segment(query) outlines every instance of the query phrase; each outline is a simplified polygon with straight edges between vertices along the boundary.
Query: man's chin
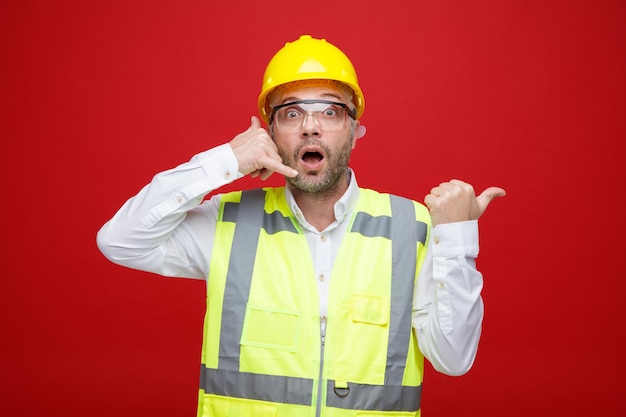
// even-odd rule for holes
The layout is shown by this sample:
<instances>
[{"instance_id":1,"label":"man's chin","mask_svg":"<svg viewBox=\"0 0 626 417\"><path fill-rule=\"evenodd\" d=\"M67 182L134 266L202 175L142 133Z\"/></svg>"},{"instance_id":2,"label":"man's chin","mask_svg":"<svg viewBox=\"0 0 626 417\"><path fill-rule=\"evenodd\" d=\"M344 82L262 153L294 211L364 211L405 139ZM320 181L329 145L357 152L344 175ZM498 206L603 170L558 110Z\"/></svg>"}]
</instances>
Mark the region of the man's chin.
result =
<instances>
[{"instance_id":1,"label":"man's chin","mask_svg":"<svg viewBox=\"0 0 626 417\"><path fill-rule=\"evenodd\" d=\"M322 192L327 190L328 185L318 177L305 174L304 176L301 172L297 177L293 178L288 178L287 181L292 187L300 191L311 193Z\"/></svg>"},{"instance_id":2,"label":"man's chin","mask_svg":"<svg viewBox=\"0 0 626 417\"><path fill-rule=\"evenodd\" d=\"M326 193L334 191L339 185L340 181L340 177L334 178L327 176L321 176L317 173L313 175L309 174L301 174L294 178L288 178L287 181L292 188L302 192L311 194L320 193Z\"/></svg>"}]
</instances>

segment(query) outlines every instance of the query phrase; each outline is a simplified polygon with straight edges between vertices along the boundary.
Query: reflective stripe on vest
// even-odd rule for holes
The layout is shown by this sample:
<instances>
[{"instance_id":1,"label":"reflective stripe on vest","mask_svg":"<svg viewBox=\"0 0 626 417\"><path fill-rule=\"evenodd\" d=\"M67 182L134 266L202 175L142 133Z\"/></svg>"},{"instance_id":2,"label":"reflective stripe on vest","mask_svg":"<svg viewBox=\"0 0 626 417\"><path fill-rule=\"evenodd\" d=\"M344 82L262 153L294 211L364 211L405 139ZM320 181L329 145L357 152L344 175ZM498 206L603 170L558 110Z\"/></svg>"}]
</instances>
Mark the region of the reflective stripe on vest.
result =
<instances>
[{"instance_id":1,"label":"reflective stripe on vest","mask_svg":"<svg viewBox=\"0 0 626 417\"><path fill-rule=\"evenodd\" d=\"M277 211L270 213L265 213L265 190L242 191L240 203L224 203L222 221L236 223L232 244L233 250L228 264L220 333L218 370L202 366L200 386L204 393L289 404L312 405L314 379L259 374L239 371L240 343L251 284L258 240L261 229L270 234L281 232L299 233L290 218ZM349 395L344 397L327 395L326 405L337 408L388 411L417 411L420 407L421 387L402 386L411 330L412 305L411 298L404 295L413 293L414 280L395 278L400 277L414 276L416 268L417 242L426 243L427 225L416 220L413 202L407 199L391 195L390 199L392 216L372 216L364 212L357 212L350 233L359 233L367 237L382 237L391 240L392 252L391 306L385 378L385 386L349 383ZM327 381L327 392L333 392L334 381Z\"/></svg>"},{"instance_id":2,"label":"reflective stripe on vest","mask_svg":"<svg viewBox=\"0 0 626 417\"><path fill-rule=\"evenodd\" d=\"M301 405L311 405L313 383L313 379L268 375L208 368L202 365L200 376L200 387L207 393L231 397L244 398L280 403L285 403Z\"/></svg>"}]
</instances>

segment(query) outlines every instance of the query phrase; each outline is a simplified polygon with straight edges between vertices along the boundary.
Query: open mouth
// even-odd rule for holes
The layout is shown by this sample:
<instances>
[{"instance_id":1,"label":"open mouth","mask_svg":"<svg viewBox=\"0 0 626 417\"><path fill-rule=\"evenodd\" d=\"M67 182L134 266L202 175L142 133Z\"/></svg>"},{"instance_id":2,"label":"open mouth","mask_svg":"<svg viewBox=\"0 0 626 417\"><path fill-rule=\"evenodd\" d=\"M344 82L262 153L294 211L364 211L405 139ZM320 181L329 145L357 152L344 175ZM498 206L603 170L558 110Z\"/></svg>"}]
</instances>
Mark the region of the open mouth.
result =
<instances>
[{"instance_id":1,"label":"open mouth","mask_svg":"<svg viewBox=\"0 0 626 417\"><path fill-rule=\"evenodd\" d=\"M324 158L322 154L318 152L314 151L308 151L310 152L306 152L302 155L302 159L305 163L313 165L317 164Z\"/></svg>"},{"instance_id":2,"label":"open mouth","mask_svg":"<svg viewBox=\"0 0 626 417\"><path fill-rule=\"evenodd\" d=\"M325 153L324 149L319 146L313 145L309 145L304 147L300 151L300 159L305 166L306 167L311 170L314 170L320 167L323 162L325 158Z\"/></svg>"}]
</instances>

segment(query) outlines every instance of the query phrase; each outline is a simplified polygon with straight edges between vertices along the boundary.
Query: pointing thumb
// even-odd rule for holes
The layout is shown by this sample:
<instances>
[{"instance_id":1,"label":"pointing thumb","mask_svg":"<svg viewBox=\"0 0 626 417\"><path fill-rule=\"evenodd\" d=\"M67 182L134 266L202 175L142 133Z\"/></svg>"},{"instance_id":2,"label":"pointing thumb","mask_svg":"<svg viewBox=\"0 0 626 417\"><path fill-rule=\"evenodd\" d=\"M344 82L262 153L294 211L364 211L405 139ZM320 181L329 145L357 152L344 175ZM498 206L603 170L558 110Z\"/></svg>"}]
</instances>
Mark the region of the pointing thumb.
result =
<instances>
[{"instance_id":1,"label":"pointing thumb","mask_svg":"<svg viewBox=\"0 0 626 417\"><path fill-rule=\"evenodd\" d=\"M251 124L250 128L253 129L257 129L261 127L260 120L255 116L251 116Z\"/></svg>"},{"instance_id":2,"label":"pointing thumb","mask_svg":"<svg viewBox=\"0 0 626 417\"><path fill-rule=\"evenodd\" d=\"M482 215L491 201L498 197L502 197L506 195L506 191L499 187L490 187L485 190L477 197L477 201L479 209L479 215Z\"/></svg>"}]
</instances>

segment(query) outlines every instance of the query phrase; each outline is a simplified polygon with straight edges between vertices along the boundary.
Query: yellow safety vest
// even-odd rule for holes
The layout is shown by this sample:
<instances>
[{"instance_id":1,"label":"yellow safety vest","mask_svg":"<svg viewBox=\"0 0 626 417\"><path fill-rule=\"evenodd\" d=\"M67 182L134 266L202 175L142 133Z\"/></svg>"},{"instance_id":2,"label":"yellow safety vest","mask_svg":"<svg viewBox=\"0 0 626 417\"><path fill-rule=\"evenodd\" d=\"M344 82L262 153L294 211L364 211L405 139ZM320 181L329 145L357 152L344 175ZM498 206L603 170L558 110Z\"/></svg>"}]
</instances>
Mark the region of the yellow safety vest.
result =
<instances>
[{"instance_id":1,"label":"yellow safety vest","mask_svg":"<svg viewBox=\"0 0 626 417\"><path fill-rule=\"evenodd\" d=\"M321 336L318 292L314 268L306 238L286 202L283 187L230 193L222 196L207 286L207 306L204 329L198 413L198 417L247 416L263 417L322 416L326 417L369 416L419 416L423 370L423 361L411 323L414 285L424 259L430 224L429 214L421 204L399 197L360 188L360 196L337 255L330 282L326 334Z\"/></svg>"}]
</instances>

